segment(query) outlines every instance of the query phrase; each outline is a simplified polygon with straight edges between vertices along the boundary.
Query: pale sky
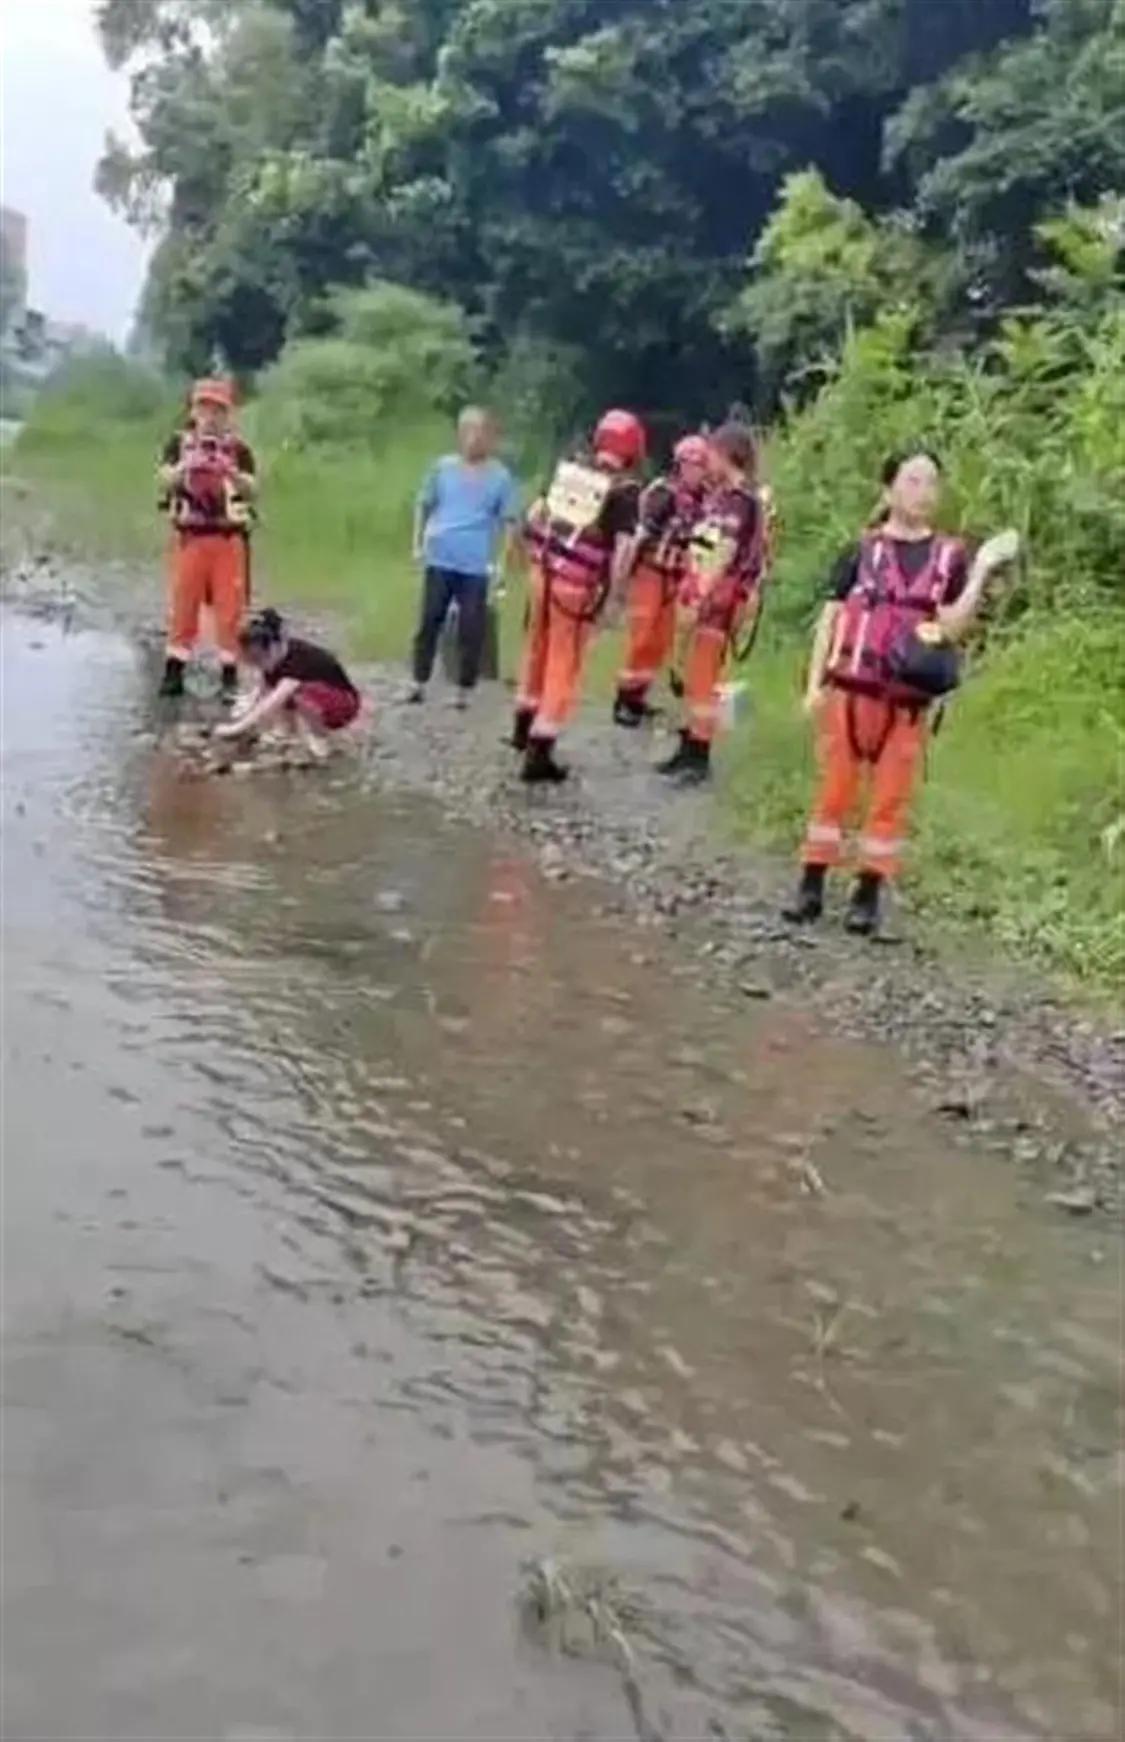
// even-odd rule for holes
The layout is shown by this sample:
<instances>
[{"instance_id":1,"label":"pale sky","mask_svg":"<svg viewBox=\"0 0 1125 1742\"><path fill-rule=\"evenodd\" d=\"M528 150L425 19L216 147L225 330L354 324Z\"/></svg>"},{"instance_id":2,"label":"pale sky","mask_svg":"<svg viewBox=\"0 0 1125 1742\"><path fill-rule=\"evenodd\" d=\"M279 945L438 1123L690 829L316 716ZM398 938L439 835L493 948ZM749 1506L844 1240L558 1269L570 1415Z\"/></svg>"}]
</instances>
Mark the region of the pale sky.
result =
<instances>
[{"instance_id":1,"label":"pale sky","mask_svg":"<svg viewBox=\"0 0 1125 1742\"><path fill-rule=\"evenodd\" d=\"M93 24L94 0L0 0L0 189L3 203L23 211L29 220L29 302L53 319L82 322L120 341L126 338L143 277L146 244L93 192L92 177L107 129L126 130L128 75L112 74L104 62Z\"/></svg>"}]
</instances>

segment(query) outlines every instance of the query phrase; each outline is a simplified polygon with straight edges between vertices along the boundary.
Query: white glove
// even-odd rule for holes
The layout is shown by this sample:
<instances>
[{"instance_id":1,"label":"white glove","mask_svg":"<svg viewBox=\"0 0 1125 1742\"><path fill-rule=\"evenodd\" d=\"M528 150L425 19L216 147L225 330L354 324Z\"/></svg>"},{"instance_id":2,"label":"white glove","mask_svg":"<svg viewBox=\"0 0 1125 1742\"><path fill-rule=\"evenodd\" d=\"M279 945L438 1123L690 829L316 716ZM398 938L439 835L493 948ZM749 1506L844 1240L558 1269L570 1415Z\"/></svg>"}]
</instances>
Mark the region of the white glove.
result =
<instances>
[{"instance_id":1,"label":"white glove","mask_svg":"<svg viewBox=\"0 0 1125 1742\"><path fill-rule=\"evenodd\" d=\"M1020 555L1021 541L1019 533L1014 528L1009 528L991 537L979 548L976 562L989 572L1012 563Z\"/></svg>"}]
</instances>

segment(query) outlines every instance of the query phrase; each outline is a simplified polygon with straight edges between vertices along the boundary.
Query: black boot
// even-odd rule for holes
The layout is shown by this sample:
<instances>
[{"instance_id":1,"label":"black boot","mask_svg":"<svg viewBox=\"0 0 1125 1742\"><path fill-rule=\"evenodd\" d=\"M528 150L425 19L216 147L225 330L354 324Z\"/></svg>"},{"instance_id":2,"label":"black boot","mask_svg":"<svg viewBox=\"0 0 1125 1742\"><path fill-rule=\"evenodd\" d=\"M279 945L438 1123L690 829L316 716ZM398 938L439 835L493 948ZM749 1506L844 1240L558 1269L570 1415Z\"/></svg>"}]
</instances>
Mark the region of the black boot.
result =
<instances>
[{"instance_id":1,"label":"black boot","mask_svg":"<svg viewBox=\"0 0 1125 1742\"><path fill-rule=\"evenodd\" d=\"M535 715L535 709L520 708L515 712L512 734L509 741L512 748L522 752L527 751L530 735L530 731Z\"/></svg>"},{"instance_id":2,"label":"black boot","mask_svg":"<svg viewBox=\"0 0 1125 1742\"><path fill-rule=\"evenodd\" d=\"M710 743L693 738L689 734L685 743L686 759L679 773L678 779L681 785L695 785L705 783L710 778Z\"/></svg>"},{"instance_id":3,"label":"black boot","mask_svg":"<svg viewBox=\"0 0 1125 1742\"><path fill-rule=\"evenodd\" d=\"M558 784L567 779L569 771L554 759L554 740L536 739L529 740L520 779L529 784L547 783Z\"/></svg>"},{"instance_id":4,"label":"black boot","mask_svg":"<svg viewBox=\"0 0 1125 1742\"><path fill-rule=\"evenodd\" d=\"M689 738L686 731L680 731L677 748L667 759L656 765L656 771L665 775L675 775L680 773L686 765L690 757Z\"/></svg>"},{"instance_id":5,"label":"black boot","mask_svg":"<svg viewBox=\"0 0 1125 1742\"><path fill-rule=\"evenodd\" d=\"M857 878L844 920L845 929L851 933L862 936L870 936L877 931L880 918L880 902L883 879L877 874L863 871Z\"/></svg>"},{"instance_id":6,"label":"black boot","mask_svg":"<svg viewBox=\"0 0 1125 1742\"><path fill-rule=\"evenodd\" d=\"M161 698L181 698L184 693L184 681L185 663L183 659L169 655L166 660L163 674L158 693Z\"/></svg>"},{"instance_id":7,"label":"black boot","mask_svg":"<svg viewBox=\"0 0 1125 1742\"><path fill-rule=\"evenodd\" d=\"M826 866L806 864L803 868L800 882L794 899L783 911L783 918L794 924L811 924L819 920L823 912Z\"/></svg>"},{"instance_id":8,"label":"black boot","mask_svg":"<svg viewBox=\"0 0 1125 1742\"><path fill-rule=\"evenodd\" d=\"M614 703L612 717L615 724L629 728L636 728L642 725L651 712L636 691L619 690Z\"/></svg>"},{"instance_id":9,"label":"black boot","mask_svg":"<svg viewBox=\"0 0 1125 1742\"><path fill-rule=\"evenodd\" d=\"M238 691L238 669L235 663L224 663L221 668L220 697L223 706L232 706L237 699Z\"/></svg>"}]
</instances>

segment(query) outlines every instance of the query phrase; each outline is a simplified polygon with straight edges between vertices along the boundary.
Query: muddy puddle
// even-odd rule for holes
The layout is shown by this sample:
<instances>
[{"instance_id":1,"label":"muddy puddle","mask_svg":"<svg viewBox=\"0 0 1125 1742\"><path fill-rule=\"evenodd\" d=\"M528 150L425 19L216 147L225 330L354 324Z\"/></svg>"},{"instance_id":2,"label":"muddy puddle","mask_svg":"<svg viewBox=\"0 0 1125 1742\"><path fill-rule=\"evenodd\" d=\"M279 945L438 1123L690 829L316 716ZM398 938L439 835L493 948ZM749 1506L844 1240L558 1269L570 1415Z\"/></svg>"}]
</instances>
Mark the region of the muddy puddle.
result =
<instances>
[{"instance_id":1,"label":"muddy puddle","mask_svg":"<svg viewBox=\"0 0 1125 1742\"><path fill-rule=\"evenodd\" d=\"M420 800L365 794L351 770L194 781L162 736L139 660L123 640L10 617L4 623L4 1736L44 1737L357 1738L1101 1738L1118 1734L1121 1602L1120 1267L1112 1233L1050 1215L1012 1172L952 1141L908 1091L895 1055L825 1033L800 1002L735 1006L698 985L672 947L601 911L596 883L545 883L513 842L453 825Z\"/></svg>"}]
</instances>

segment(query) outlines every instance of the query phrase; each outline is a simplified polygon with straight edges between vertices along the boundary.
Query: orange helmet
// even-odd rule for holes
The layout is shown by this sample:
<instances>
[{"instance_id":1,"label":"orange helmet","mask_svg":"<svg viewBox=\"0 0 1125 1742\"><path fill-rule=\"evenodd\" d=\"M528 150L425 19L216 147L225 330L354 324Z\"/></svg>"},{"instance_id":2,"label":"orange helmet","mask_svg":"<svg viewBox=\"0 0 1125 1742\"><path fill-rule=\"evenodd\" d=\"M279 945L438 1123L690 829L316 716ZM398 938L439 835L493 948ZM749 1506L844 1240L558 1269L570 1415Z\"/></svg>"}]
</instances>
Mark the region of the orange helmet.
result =
<instances>
[{"instance_id":1,"label":"orange helmet","mask_svg":"<svg viewBox=\"0 0 1125 1742\"><path fill-rule=\"evenodd\" d=\"M593 446L596 454L610 456L626 467L634 466L644 459L647 449L646 433L642 422L632 413L621 409L611 409L603 414L594 431Z\"/></svg>"},{"instance_id":2,"label":"orange helmet","mask_svg":"<svg viewBox=\"0 0 1125 1742\"><path fill-rule=\"evenodd\" d=\"M193 387L191 396L193 404L208 403L230 410L234 405L234 394L231 382L220 378L209 378L196 381Z\"/></svg>"},{"instance_id":3,"label":"orange helmet","mask_svg":"<svg viewBox=\"0 0 1125 1742\"><path fill-rule=\"evenodd\" d=\"M690 434L681 438L675 445L673 452L673 459L676 466L687 465L705 466L709 463L710 451L707 440L700 434Z\"/></svg>"}]
</instances>

